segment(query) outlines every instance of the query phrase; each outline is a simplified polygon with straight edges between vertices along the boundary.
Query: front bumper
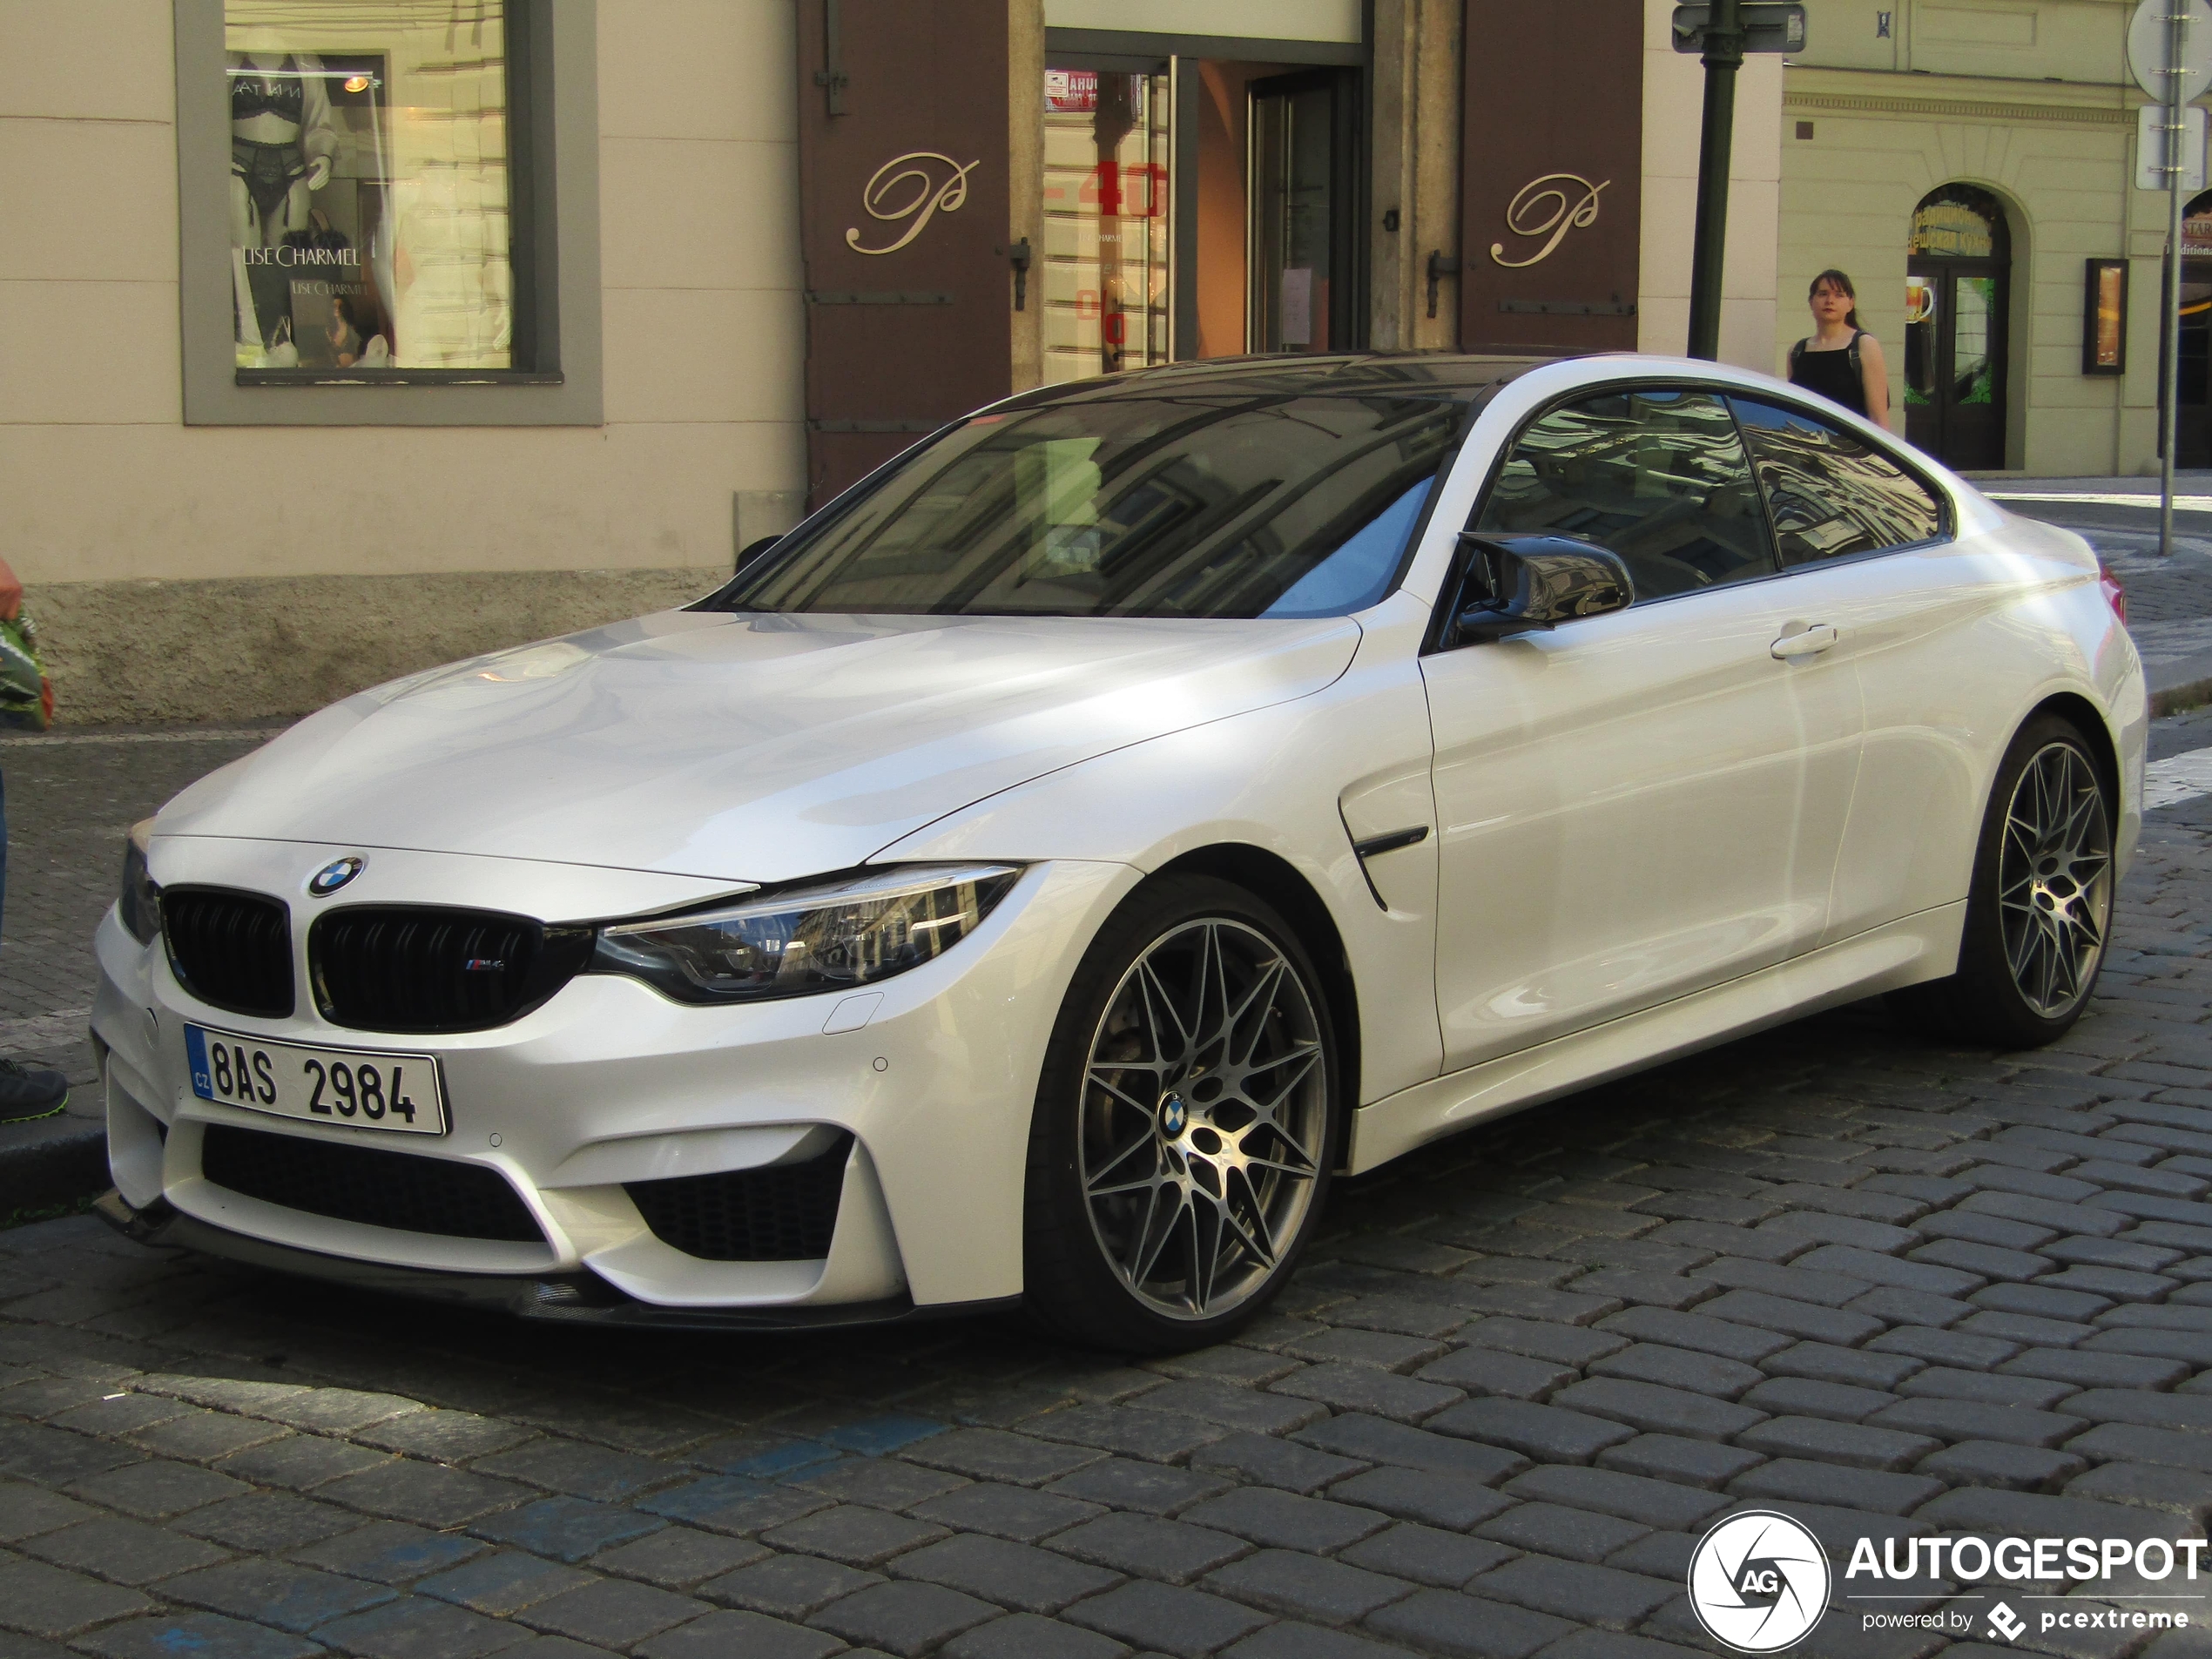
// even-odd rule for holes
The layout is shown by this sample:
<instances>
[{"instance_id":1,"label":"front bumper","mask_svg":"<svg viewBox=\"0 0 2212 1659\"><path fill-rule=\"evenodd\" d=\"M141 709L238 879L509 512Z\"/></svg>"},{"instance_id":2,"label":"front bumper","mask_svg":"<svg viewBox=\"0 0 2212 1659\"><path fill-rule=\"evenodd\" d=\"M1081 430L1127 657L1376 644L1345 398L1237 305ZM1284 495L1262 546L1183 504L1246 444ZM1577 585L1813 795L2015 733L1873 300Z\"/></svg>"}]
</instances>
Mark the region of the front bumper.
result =
<instances>
[{"instance_id":1,"label":"front bumper","mask_svg":"<svg viewBox=\"0 0 2212 1659\"><path fill-rule=\"evenodd\" d=\"M664 1307L625 1294L590 1272L530 1276L446 1272L392 1266L277 1244L203 1223L158 1199L144 1211L133 1208L112 1189L94 1203L94 1212L128 1238L151 1246L188 1249L235 1262L364 1290L430 1300L553 1323L712 1332L813 1330L1010 1312L1020 1305L1019 1296L986 1301L916 1305L904 1294L872 1302L751 1307Z\"/></svg>"},{"instance_id":2,"label":"front bumper","mask_svg":"<svg viewBox=\"0 0 2212 1659\"><path fill-rule=\"evenodd\" d=\"M257 1020L201 1005L178 984L158 942L141 948L110 911L95 940L102 974L91 1022L101 1051L117 1206L137 1214L138 1234L327 1278L502 1307L532 1317L605 1323L805 1324L1000 1304L1022 1291L1022 1205L1030 1112L1044 1046L1070 975L1099 923L1139 878L1128 866L1064 861L1033 867L973 936L937 961L868 988L881 996L858 1025L836 994L729 1008L682 1006L627 978L583 974L522 1020L489 1030L427 1038L334 1028L303 994L292 1018ZM219 1126L482 1166L512 1186L543 1237L533 1243L446 1236L336 1218L217 1186L200 1168L203 1137ZM437 1138L301 1123L201 1099L192 1091L182 1032L186 1022L244 1035L354 1049L435 1052L445 1076L451 1127ZM626 1184L757 1168L792 1157L805 1136L825 1128L853 1136L829 1254L819 1261L726 1261L686 1254L654 1233ZM154 877L288 896L299 954L314 910L303 880L347 848L179 837L156 840ZM443 855L377 853L349 895L368 902L448 902L460 880ZM567 867L529 867L542 890L504 906L554 921L577 918Z\"/></svg>"}]
</instances>

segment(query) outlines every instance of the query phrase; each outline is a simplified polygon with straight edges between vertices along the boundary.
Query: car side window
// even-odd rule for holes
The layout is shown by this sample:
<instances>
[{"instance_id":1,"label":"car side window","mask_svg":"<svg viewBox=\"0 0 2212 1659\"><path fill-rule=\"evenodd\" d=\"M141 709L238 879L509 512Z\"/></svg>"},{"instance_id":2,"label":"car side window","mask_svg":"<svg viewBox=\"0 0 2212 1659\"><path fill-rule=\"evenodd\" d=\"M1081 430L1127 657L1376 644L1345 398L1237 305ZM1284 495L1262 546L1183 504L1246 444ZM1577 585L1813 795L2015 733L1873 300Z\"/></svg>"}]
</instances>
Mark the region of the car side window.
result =
<instances>
[{"instance_id":1,"label":"car side window","mask_svg":"<svg viewBox=\"0 0 2212 1659\"><path fill-rule=\"evenodd\" d=\"M1749 399L1730 399L1751 453L1784 566L1885 550L1933 540L1942 533L1941 505L1927 489L1871 445L1837 427L1802 411Z\"/></svg>"},{"instance_id":2,"label":"car side window","mask_svg":"<svg viewBox=\"0 0 2212 1659\"><path fill-rule=\"evenodd\" d=\"M1695 391L1640 388L1609 391L1553 409L1524 427L1475 517L1477 531L1555 534L1583 538L1618 554L1629 567L1639 602L1776 572L1745 448L1721 398Z\"/></svg>"}]
</instances>

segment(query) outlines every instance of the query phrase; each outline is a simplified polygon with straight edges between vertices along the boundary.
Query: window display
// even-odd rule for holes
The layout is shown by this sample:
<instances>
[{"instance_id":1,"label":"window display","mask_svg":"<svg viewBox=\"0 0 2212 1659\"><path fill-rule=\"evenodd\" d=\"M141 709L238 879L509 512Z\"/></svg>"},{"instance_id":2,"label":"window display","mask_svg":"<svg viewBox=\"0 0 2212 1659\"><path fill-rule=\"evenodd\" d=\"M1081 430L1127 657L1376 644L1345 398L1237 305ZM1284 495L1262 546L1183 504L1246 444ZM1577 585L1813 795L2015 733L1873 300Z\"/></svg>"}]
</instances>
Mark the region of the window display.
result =
<instances>
[{"instance_id":1,"label":"window display","mask_svg":"<svg viewBox=\"0 0 2212 1659\"><path fill-rule=\"evenodd\" d=\"M515 367L506 37L501 0L225 0L230 147L230 287L238 367L255 370L501 369Z\"/></svg>"},{"instance_id":2,"label":"window display","mask_svg":"<svg viewBox=\"0 0 2212 1659\"><path fill-rule=\"evenodd\" d=\"M2085 375L2119 375L2124 373L2127 318L2128 262L2125 259L2090 259L2085 260L2085 280L2082 372Z\"/></svg>"}]
</instances>

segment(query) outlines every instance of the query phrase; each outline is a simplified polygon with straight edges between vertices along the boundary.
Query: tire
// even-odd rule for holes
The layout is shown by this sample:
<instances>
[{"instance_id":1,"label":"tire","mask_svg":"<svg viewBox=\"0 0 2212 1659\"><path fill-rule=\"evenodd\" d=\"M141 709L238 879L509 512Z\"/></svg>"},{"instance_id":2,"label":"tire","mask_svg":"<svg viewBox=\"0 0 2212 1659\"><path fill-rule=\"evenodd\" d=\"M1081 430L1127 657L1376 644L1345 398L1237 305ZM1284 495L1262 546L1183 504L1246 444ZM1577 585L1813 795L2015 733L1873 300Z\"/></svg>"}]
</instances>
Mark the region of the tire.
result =
<instances>
[{"instance_id":1,"label":"tire","mask_svg":"<svg viewBox=\"0 0 2212 1659\"><path fill-rule=\"evenodd\" d=\"M1114 913L1092 942L1063 1001L1042 1069L1028 1146L1025 1220L1025 1307L1033 1323L1077 1343L1129 1352L1171 1352L1221 1342L1258 1314L1291 1274L1325 1199L1343 1109L1338 1047L1321 980L1296 934L1273 909L1244 889L1211 877L1171 876L1145 884Z\"/></svg>"},{"instance_id":2,"label":"tire","mask_svg":"<svg viewBox=\"0 0 2212 1659\"><path fill-rule=\"evenodd\" d=\"M2114 902L2112 792L2095 756L2075 725L2053 714L2032 718L2013 738L1998 770L1978 842L1957 970L1952 977L1892 994L1891 1001L1912 1024L1931 1036L2016 1050L2047 1045L2073 1027L2092 994L2106 953Z\"/></svg>"}]
</instances>

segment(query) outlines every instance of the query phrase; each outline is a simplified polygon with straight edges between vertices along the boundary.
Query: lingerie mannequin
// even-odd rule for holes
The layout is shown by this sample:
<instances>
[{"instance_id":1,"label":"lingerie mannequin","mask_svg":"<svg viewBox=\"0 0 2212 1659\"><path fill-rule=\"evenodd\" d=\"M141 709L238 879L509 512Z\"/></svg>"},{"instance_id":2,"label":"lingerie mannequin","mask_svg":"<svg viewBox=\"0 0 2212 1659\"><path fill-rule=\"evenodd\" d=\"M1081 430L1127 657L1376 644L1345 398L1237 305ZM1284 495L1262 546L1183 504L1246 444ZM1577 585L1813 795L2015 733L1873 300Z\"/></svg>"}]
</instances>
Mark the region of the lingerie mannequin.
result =
<instances>
[{"instance_id":1,"label":"lingerie mannequin","mask_svg":"<svg viewBox=\"0 0 2212 1659\"><path fill-rule=\"evenodd\" d=\"M331 175L337 141L320 58L287 51L278 30L259 27L247 32L244 51L230 54L229 89L232 135L231 225L239 342L250 347L274 345L278 317L288 306L256 305L245 250L280 247L287 234L307 228L312 192L321 189ZM280 291L288 297L288 277Z\"/></svg>"}]
</instances>

